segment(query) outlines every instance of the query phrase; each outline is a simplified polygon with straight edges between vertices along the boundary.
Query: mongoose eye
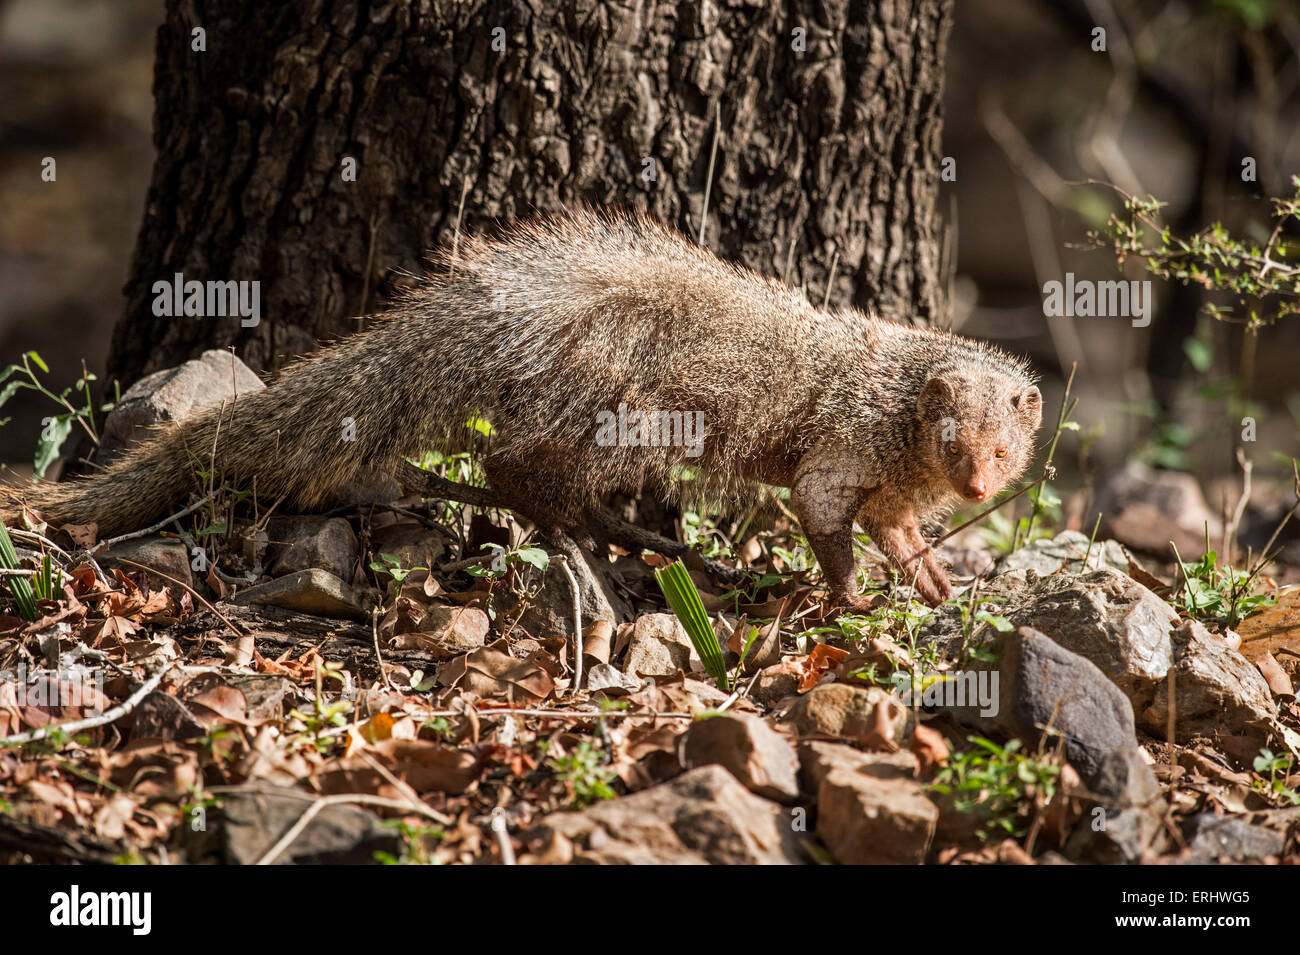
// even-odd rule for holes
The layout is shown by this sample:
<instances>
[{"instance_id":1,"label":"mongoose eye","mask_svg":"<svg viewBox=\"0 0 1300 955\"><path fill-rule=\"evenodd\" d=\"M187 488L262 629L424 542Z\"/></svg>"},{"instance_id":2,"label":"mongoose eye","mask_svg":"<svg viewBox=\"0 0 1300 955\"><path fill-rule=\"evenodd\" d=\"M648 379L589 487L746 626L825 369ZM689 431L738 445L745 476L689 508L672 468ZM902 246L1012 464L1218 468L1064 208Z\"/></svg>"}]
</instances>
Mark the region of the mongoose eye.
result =
<instances>
[{"instance_id":1,"label":"mongoose eye","mask_svg":"<svg viewBox=\"0 0 1300 955\"><path fill-rule=\"evenodd\" d=\"M959 455L959 449L957 443L950 443L947 447L947 453L951 456L955 457Z\"/></svg>"},{"instance_id":2,"label":"mongoose eye","mask_svg":"<svg viewBox=\"0 0 1300 955\"><path fill-rule=\"evenodd\" d=\"M995 458L1005 458L1008 452L1007 448L998 448L995 452Z\"/></svg>"}]
</instances>

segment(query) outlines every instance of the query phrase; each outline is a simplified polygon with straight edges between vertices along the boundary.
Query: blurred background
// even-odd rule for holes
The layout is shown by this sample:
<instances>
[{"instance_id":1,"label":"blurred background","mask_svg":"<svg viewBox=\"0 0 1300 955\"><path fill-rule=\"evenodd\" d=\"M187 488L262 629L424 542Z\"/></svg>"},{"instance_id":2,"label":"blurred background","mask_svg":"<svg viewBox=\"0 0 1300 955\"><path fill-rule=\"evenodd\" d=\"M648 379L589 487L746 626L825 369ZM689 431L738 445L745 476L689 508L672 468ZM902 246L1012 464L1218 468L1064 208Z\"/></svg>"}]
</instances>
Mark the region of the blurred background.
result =
<instances>
[{"instance_id":1,"label":"blurred background","mask_svg":"<svg viewBox=\"0 0 1300 955\"><path fill-rule=\"evenodd\" d=\"M1201 310L1214 293L1155 280L1155 321L1140 330L1119 319L1044 319L1041 286L1068 273L1097 280L1149 277L1134 259L1118 274L1114 252L1087 248L1087 235L1120 205L1113 190L1084 183L1092 178L1165 201L1164 221L1187 235L1216 221L1262 246L1272 229L1270 197L1292 194L1291 176L1300 172L1300 25L1295 4L1272 0L1085 0L961 0L948 48L943 153L955 160L956 180L943 183L941 206L951 227L950 294L954 327L1030 356L1044 377L1048 414L1054 413L1068 368L1076 366L1078 441L1068 441L1065 482L1084 487L1133 460L1197 474L1214 511L1240 480L1234 455L1244 413L1257 420L1257 441L1249 446L1259 487L1285 494L1288 456L1300 449L1300 318L1262 327L1249 349L1241 326L1208 320ZM56 392L88 370L101 375L142 217L153 157L151 89L155 32L164 15L162 0L0 0L0 368L32 349L47 361ZM42 415L50 413L41 396L22 391L0 411L0 463L29 470ZM42 157L58 155L57 183L40 181ZM1107 24L1107 54L1090 49L1090 30ZM1246 157L1254 159L1255 181L1241 180Z\"/></svg>"}]
</instances>

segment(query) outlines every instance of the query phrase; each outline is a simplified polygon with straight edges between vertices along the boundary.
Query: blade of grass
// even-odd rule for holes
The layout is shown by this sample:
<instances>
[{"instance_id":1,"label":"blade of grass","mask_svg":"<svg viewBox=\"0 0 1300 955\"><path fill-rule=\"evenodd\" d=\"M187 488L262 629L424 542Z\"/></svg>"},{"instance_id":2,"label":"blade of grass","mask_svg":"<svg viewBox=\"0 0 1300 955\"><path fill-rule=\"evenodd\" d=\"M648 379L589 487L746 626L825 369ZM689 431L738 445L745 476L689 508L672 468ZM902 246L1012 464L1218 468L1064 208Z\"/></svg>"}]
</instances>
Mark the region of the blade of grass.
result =
<instances>
[{"instance_id":1,"label":"blade of grass","mask_svg":"<svg viewBox=\"0 0 1300 955\"><path fill-rule=\"evenodd\" d=\"M680 560L656 572L656 579L670 606L690 638L706 669L723 691L729 691L730 687L722 651L699 594L684 564Z\"/></svg>"},{"instance_id":2,"label":"blade of grass","mask_svg":"<svg viewBox=\"0 0 1300 955\"><path fill-rule=\"evenodd\" d=\"M26 579L18 577L5 577L6 583L17 603L20 615L28 621L36 620L39 616L32 587ZM0 567L12 570L19 570L19 559L5 524L0 520Z\"/></svg>"}]
</instances>

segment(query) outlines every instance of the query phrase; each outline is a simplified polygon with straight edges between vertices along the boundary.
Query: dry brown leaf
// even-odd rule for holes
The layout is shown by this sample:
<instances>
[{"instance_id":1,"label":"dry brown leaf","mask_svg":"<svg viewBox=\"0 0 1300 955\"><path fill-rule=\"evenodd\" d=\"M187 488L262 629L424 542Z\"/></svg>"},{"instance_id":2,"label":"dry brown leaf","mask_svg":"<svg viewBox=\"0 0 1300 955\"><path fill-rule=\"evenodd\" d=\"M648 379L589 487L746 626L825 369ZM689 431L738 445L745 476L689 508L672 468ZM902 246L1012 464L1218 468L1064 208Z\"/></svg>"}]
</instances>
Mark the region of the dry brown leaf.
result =
<instances>
[{"instance_id":1,"label":"dry brown leaf","mask_svg":"<svg viewBox=\"0 0 1300 955\"><path fill-rule=\"evenodd\" d=\"M927 777L934 768L945 764L950 756L950 750L943 735L933 728L918 723L914 730L911 742L911 750L917 757L922 775Z\"/></svg>"},{"instance_id":2,"label":"dry brown leaf","mask_svg":"<svg viewBox=\"0 0 1300 955\"><path fill-rule=\"evenodd\" d=\"M1271 652L1266 652L1255 661L1258 668L1274 694L1280 696L1294 696L1294 690L1290 679Z\"/></svg>"},{"instance_id":3,"label":"dry brown leaf","mask_svg":"<svg viewBox=\"0 0 1300 955\"><path fill-rule=\"evenodd\" d=\"M236 688L221 683L186 698L184 702L199 722L209 728L223 721L248 725L247 710L247 702L244 693Z\"/></svg>"},{"instance_id":4,"label":"dry brown leaf","mask_svg":"<svg viewBox=\"0 0 1300 955\"><path fill-rule=\"evenodd\" d=\"M806 693L819 683L824 675L835 670L850 655L847 651L825 644L817 644L808 655L801 660L802 667L797 692Z\"/></svg>"},{"instance_id":5,"label":"dry brown leaf","mask_svg":"<svg viewBox=\"0 0 1300 955\"><path fill-rule=\"evenodd\" d=\"M536 703L546 699L554 689L554 682L544 669L531 661L519 660L489 648L482 648L448 662L438 669L438 679L440 683L474 693L482 697L503 698L510 702Z\"/></svg>"}]
</instances>

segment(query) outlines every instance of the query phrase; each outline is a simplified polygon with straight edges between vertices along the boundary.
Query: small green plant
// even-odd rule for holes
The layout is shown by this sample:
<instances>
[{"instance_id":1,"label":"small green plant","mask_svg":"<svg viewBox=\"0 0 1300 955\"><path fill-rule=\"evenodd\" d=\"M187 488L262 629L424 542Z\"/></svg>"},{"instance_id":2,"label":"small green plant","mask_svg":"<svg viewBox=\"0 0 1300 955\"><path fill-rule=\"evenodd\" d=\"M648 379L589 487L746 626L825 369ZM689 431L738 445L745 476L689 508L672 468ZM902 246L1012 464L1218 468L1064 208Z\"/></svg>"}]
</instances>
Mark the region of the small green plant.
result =
<instances>
[{"instance_id":1,"label":"small green plant","mask_svg":"<svg viewBox=\"0 0 1300 955\"><path fill-rule=\"evenodd\" d=\"M666 567L656 571L656 579L670 606L690 638L707 671L715 680L720 688L729 691L730 685L722 651L699 594L684 564L679 560Z\"/></svg>"},{"instance_id":2,"label":"small green plant","mask_svg":"<svg viewBox=\"0 0 1300 955\"><path fill-rule=\"evenodd\" d=\"M977 748L966 752L954 754L947 765L940 770L931 786L934 791L951 797L956 811L975 814L984 821L978 836L983 840L993 837L1020 836L1024 834L1024 826L1036 808L1047 803L1057 791L1061 766L1045 760L1028 756L1020 752L1021 742L1014 739L1001 746L983 737L969 736L968 740Z\"/></svg>"},{"instance_id":3,"label":"small green plant","mask_svg":"<svg viewBox=\"0 0 1300 955\"><path fill-rule=\"evenodd\" d=\"M1262 776L1267 775L1267 780L1256 780L1253 786L1276 802L1282 802L1294 806L1300 805L1300 794L1286 784L1295 758L1289 754L1276 754L1266 748L1262 748L1252 763L1254 770Z\"/></svg>"},{"instance_id":4,"label":"small green plant","mask_svg":"<svg viewBox=\"0 0 1300 955\"><path fill-rule=\"evenodd\" d=\"M95 409L89 385L97 379L83 367L83 374L73 385L56 394L43 383L38 373L50 374L50 369L37 352L31 351L23 355L20 363L11 365L0 371L0 407L21 389L34 390L55 402L65 410L44 420L34 459L34 476L41 479L49 466L58 456L74 424L79 425L96 445L100 442L95 420ZM98 410L103 413L111 410L114 404L110 402L100 406ZM8 418L0 420L0 426L8 422Z\"/></svg>"},{"instance_id":5,"label":"small green plant","mask_svg":"<svg viewBox=\"0 0 1300 955\"><path fill-rule=\"evenodd\" d=\"M734 556L733 549L718 526L716 519L712 516L695 510L683 510L681 517L683 536L685 543L705 556L715 558L730 558Z\"/></svg>"},{"instance_id":6,"label":"small green plant","mask_svg":"<svg viewBox=\"0 0 1300 955\"><path fill-rule=\"evenodd\" d=\"M397 831L402 839L402 848L400 856L378 850L374 854L375 860L384 865L431 865L436 863L430 843L436 844L445 838L445 831L437 826L413 825L401 819L383 820L382 827Z\"/></svg>"},{"instance_id":7,"label":"small green plant","mask_svg":"<svg viewBox=\"0 0 1300 955\"><path fill-rule=\"evenodd\" d=\"M29 581L22 576L12 575L4 575L0 580L6 585L13 597L22 618L31 621L36 620L40 614L36 605L36 596ZM19 570L19 560L7 528L0 520L0 568L8 570Z\"/></svg>"},{"instance_id":8,"label":"small green plant","mask_svg":"<svg viewBox=\"0 0 1300 955\"><path fill-rule=\"evenodd\" d=\"M550 760L549 765L572 793L572 804L574 808L583 808L601 800L607 800L617 798L612 785L616 778L615 772L603 762L601 752L584 740L570 755Z\"/></svg>"},{"instance_id":9,"label":"small green plant","mask_svg":"<svg viewBox=\"0 0 1300 955\"><path fill-rule=\"evenodd\" d=\"M381 553L378 560L370 563L369 567L377 576L386 575L392 578L396 584L400 585L409 574L415 571L423 570L428 571L429 567L403 567L399 558L393 554Z\"/></svg>"},{"instance_id":10,"label":"small green plant","mask_svg":"<svg viewBox=\"0 0 1300 955\"><path fill-rule=\"evenodd\" d=\"M1174 549L1183 575L1183 583L1170 599L1172 603L1193 619L1220 623L1229 628L1234 628L1246 617L1275 603L1275 599L1272 595L1251 593L1259 570L1251 572L1218 565L1216 552L1208 550L1197 563L1189 564L1184 562Z\"/></svg>"},{"instance_id":11,"label":"small green plant","mask_svg":"<svg viewBox=\"0 0 1300 955\"><path fill-rule=\"evenodd\" d=\"M40 568L34 577L32 583L36 599L52 601L57 600L61 591L63 578L62 569L54 568L49 554L44 554L42 558Z\"/></svg>"},{"instance_id":12,"label":"small green plant","mask_svg":"<svg viewBox=\"0 0 1300 955\"><path fill-rule=\"evenodd\" d=\"M472 565L464 569L467 574L474 576L496 578L503 576L512 564L529 564L544 573L549 565L549 557L543 549L534 547L527 547L509 550L498 545L487 545L495 552L490 565Z\"/></svg>"},{"instance_id":13,"label":"small green plant","mask_svg":"<svg viewBox=\"0 0 1300 955\"><path fill-rule=\"evenodd\" d=\"M421 725L421 729L427 729L431 732L437 735L439 739L444 739L452 736L452 728L450 722L444 717L437 717L426 721Z\"/></svg>"},{"instance_id":14,"label":"small green plant","mask_svg":"<svg viewBox=\"0 0 1300 955\"><path fill-rule=\"evenodd\" d=\"M331 678L343 684L342 664L335 662L318 663L315 673L315 692L311 710L306 712L299 709L292 710L288 716L299 720L304 724L305 732L298 737L309 740L319 753L327 753L334 740L327 731L347 726L347 715L352 709L352 704L346 700L326 701L323 689L324 681Z\"/></svg>"}]
</instances>

